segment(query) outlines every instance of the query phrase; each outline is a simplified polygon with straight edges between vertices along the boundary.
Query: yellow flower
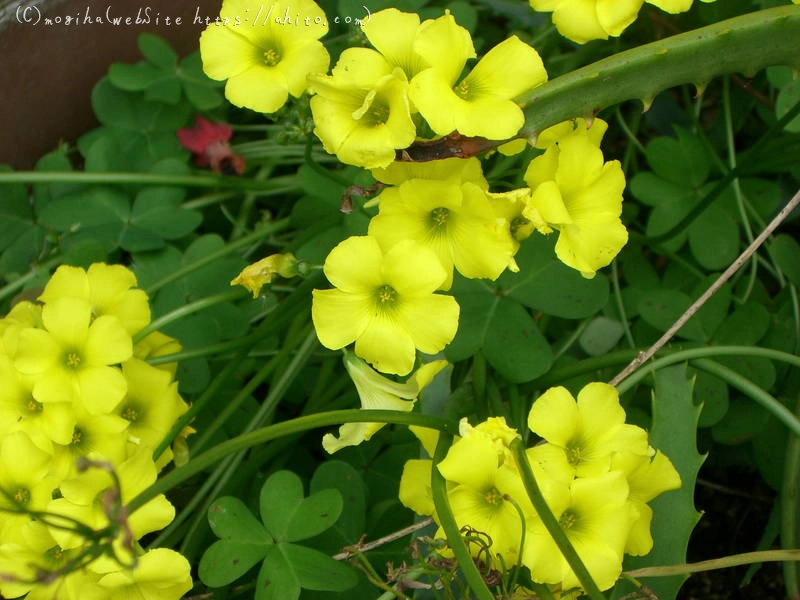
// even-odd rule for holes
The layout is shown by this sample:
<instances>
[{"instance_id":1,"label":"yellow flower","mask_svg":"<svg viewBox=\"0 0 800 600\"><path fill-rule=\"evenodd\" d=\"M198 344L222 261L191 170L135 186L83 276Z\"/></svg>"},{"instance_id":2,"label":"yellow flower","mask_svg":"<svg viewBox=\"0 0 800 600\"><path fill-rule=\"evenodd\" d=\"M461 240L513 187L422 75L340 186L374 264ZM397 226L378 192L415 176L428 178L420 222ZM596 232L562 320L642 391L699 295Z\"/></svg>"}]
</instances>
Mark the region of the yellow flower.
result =
<instances>
[{"instance_id":1,"label":"yellow flower","mask_svg":"<svg viewBox=\"0 0 800 600\"><path fill-rule=\"evenodd\" d=\"M533 48L512 36L491 49L476 65L464 79L457 83L467 57L456 49L442 47L442 42L431 43L428 52L448 53L461 60L448 70L435 66L419 73L410 83L410 95L414 104L436 134L445 135L455 131L468 136L480 136L495 140L510 138L516 134L524 123L523 111L514 100L547 80L546 72L538 54Z\"/></svg>"},{"instance_id":2,"label":"yellow flower","mask_svg":"<svg viewBox=\"0 0 800 600\"><path fill-rule=\"evenodd\" d=\"M621 470L626 476L630 489L629 500L637 517L632 524L631 530L626 542L625 553L638 556L647 554L652 549L653 540L649 530L654 512L646 503L665 491L677 489L681 486L680 476L668 458L662 452L655 452L654 457L642 456L627 452L621 452L612 456L612 469Z\"/></svg>"},{"instance_id":3,"label":"yellow flower","mask_svg":"<svg viewBox=\"0 0 800 600\"><path fill-rule=\"evenodd\" d=\"M515 466L498 458L497 445L490 434L470 434L454 443L447 455L437 466L443 477L453 485L447 492L453 514L460 528L468 526L488 536L492 543L490 550L493 556L500 556L504 562L495 564L495 569L501 563L507 567L517 563L524 525L516 508L506 497L510 497L521 508L526 520L533 519L535 513Z\"/></svg>"},{"instance_id":4,"label":"yellow flower","mask_svg":"<svg viewBox=\"0 0 800 600\"><path fill-rule=\"evenodd\" d=\"M532 160L524 176L532 191L532 197L523 213L543 234L553 229L560 231L556 246L556 254L563 263L579 271L586 277L593 277L598 269L609 264L627 241L627 232L620 220L622 205L622 192L625 186L624 174L618 161L604 162L602 153L585 130L579 129L549 147L544 154Z\"/></svg>"},{"instance_id":5,"label":"yellow flower","mask_svg":"<svg viewBox=\"0 0 800 600\"><path fill-rule=\"evenodd\" d=\"M355 353L383 372L404 375L411 371L415 360L415 348L431 355L441 351L454 337L458 325L459 307L453 297L433 293L445 282L447 274L432 251L410 240L402 241L384 253L374 237L349 237L334 248L325 260L324 271L328 279L337 289L313 291L312 318L320 341L326 348L339 349L355 341Z\"/></svg>"},{"instance_id":6,"label":"yellow flower","mask_svg":"<svg viewBox=\"0 0 800 600\"><path fill-rule=\"evenodd\" d=\"M598 477L575 480L569 487L554 485L542 490L548 505L600 590L611 588L621 573L623 550L633 516L631 507L627 502L629 488L623 473L619 471L614 471ZM538 583L561 584L562 589L568 590L578 585L578 580L539 519L531 519L528 525L523 564L530 569L532 579Z\"/></svg>"},{"instance_id":7,"label":"yellow flower","mask_svg":"<svg viewBox=\"0 0 800 600\"><path fill-rule=\"evenodd\" d=\"M262 287L270 283L278 276L289 278L294 277L297 273L297 260L292 253L274 254L255 262L242 270L238 276L231 281L231 285L241 285L247 289L253 294L253 298L257 297Z\"/></svg>"},{"instance_id":8,"label":"yellow flower","mask_svg":"<svg viewBox=\"0 0 800 600\"><path fill-rule=\"evenodd\" d=\"M421 390L430 383L434 376L448 364L446 360L437 360L423 365L404 383L395 382L379 374L352 353L345 351L344 364L357 389L362 409L373 409L411 411ZM339 438L327 433L323 438L322 444L327 453L332 453L346 446L353 446L369 439L386 424L383 423L346 423L339 428Z\"/></svg>"},{"instance_id":9,"label":"yellow flower","mask_svg":"<svg viewBox=\"0 0 800 600\"><path fill-rule=\"evenodd\" d=\"M608 128L608 123L599 118L593 118L590 124L585 118L575 118L577 119L562 122L545 129L537 135L534 147L545 150L562 139L574 133L580 134L585 134L593 144L599 147L603 137Z\"/></svg>"},{"instance_id":10,"label":"yellow flower","mask_svg":"<svg viewBox=\"0 0 800 600\"><path fill-rule=\"evenodd\" d=\"M104 263L94 263L87 270L62 264L54 273L39 298L43 303L49 303L61 297L70 296L85 299L91 304L92 318L108 315L117 317L128 332L132 335L149 324L151 317L147 294L141 289L133 289L138 284L134 273L122 265L108 265Z\"/></svg>"},{"instance_id":11,"label":"yellow flower","mask_svg":"<svg viewBox=\"0 0 800 600\"><path fill-rule=\"evenodd\" d=\"M457 184L468 182L475 184L483 190L488 190L489 185L483 174L480 160L474 156L466 159L458 158L449 158L424 162L399 161L392 163L384 168L372 169L372 174L375 179L386 185L399 185L411 179L417 179L445 181Z\"/></svg>"},{"instance_id":12,"label":"yellow flower","mask_svg":"<svg viewBox=\"0 0 800 600\"><path fill-rule=\"evenodd\" d=\"M326 151L337 156L342 162L367 168L385 167L395 159L395 150L409 146L416 138L416 128L411 118L405 75L399 67L392 67L380 53L367 48L347 48L341 55L331 75L310 75L309 80L311 88L316 94L310 102L317 137L321 140Z\"/></svg>"},{"instance_id":13,"label":"yellow flower","mask_svg":"<svg viewBox=\"0 0 800 600\"><path fill-rule=\"evenodd\" d=\"M124 396L127 386L120 370L114 366L132 355L132 339L115 316L105 315L91 320L91 304L82 298L63 296L49 302L42 308L42 318L45 329L28 328L20 332L14 366L22 373L37 377L32 394L38 402L45 403L62 401L82 403L92 414L109 413Z\"/></svg>"},{"instance_id":14,"label":"yellow flower","mask_svg":"<svg viewBox=\"0 0 800 600\"><path fill-rule=\"evenodd\" d=\"M132 570L124 569L116 570L103 575L96 584L105 594L101 597L113 598L153 600L178 600L193 587L189 561L177 552L164 548L156 548L139 557L136 566Z\"/></svg>"},{"instance_id":15,"label":"yellow flower","mask_svg":"<svg viewBox=\"0 0 800 600\"><path fill-rule=\"evenodd\" d=\"M553 12L552 21L561 35L581 44L596 39L606 39L610 36L618 36L635 20L644 0L529 0L533 9L540 12Z\"/></svg>"},{"instance_id":16,"label":"yellow flower","mask_svg":"<svg viewBox=\"0 0 800 600\"><path fill-rule=\"evenodd\" d=\"M369 234L376 237L383 247L389 247L404 240L413 240L433 250L448 274L441 289L449 289L452 284L453 267L466 277L496 279L511 262L514 250L507 222L497 217L484 190L474 183L467 182L459 185L450 181L418 180L405 181L400 186L387 189L381 194L379 202L380 212L370 221Z\"/></svg>"},{"instance_id":17,"label":"yellow flower","mask_svg":"<svg viewBox=\"0 0 800 600\"><path fill-rule=\"evenodd\" d=\"M311 0L277 1L266 6L253 0L224 0L220 13L220 21L207 27L200 37L200 50L205 73L214 80L226 80L225 97L234 105L265 113L275 112L285 104L290 94L295 97L301 96L307 87L307 75L311 73L323 73L327 71L330 59L327 51L318 39L328 32L327 19L321 8Z\"/></svg>"},{"instance_id":18,"label":"yellow flower","mask_svg":"<svg viewBox=\"0 0 800 600\"><path fill-rule=\"evenodd\" d=\"M645 0L529 0L533 10L541 12L553 12L552 20L560 34L580 44L597 39L606 39L610 36L617 37L636 19ZM654 5L669 13L685 12L692 6L692 0L646 0L647 3ZM716 0L700 0L707 3Z\"/></svg>"},{"instance_id":19,"label":"yellow flower","mask_svg":"<svg viewBox=\"0 0 800 600\"><path fill-rule=\"evenodd\" d=\"M592 477L602 475L610 470L612 457L616 452L628 452L640 456L649 456L649 449L646 432L639 427L625 423L625 410L620 406L618 394L615 388L603 383L590 383L579 392L577 402L565 387L550 388L535 401L529 413L528 424L531 430L550 443L534 447L529 452L546 470L555 475L559 472L584 477Z\"/></svg>"},{"instance_id":20,"label":"yellow flower","mask_svg":"<svg viewBox=\"0 0 800 600\"><path fill-rule=\"evenodd\" d=\"M405 13L393 8L388 8L374 13L362 26L362 31L375 49L380 52L391 66L401 68L408 80L422 70L431 65L413 48L421 28L419 15L415 13Z\"/></svg>"}]
</instances>

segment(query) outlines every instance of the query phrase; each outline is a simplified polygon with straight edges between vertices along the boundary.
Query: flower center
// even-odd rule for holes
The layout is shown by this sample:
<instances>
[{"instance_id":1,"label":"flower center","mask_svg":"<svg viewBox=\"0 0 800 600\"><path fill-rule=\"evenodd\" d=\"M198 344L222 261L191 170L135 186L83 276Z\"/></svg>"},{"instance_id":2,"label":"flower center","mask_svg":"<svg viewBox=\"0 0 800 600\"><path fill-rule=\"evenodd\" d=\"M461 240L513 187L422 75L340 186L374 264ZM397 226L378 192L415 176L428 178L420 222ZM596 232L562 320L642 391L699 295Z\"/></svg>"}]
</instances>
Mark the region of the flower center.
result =
<instances>
[{"instance_id":1,"label":"flower center","mask_svg":"<svg viewBox=\"0 0 800 600\"><path fill-rule=\"evenodd\" d=\"M573 466L579 465L582 461L582 447L577 443L570 443L565 449L567 459L569 463Z\"/></svg>"},{"instance_id":2,"label":"flower center","mask_svg":"<svg viewBox=\"0 0 800 600\"><path fill-rule=\"evenodd\" d=\"M81 429L76 426L74 428L71 440L71 446L81 446L84 434Z\"/></svg>"},{"instance_id":3,"label":"flower center","mask_svg":"<svg viewBox=\"0 0 800 600\"><path fill-rule=\"evenodd\" d=\"M398 295L395 289L388 285L383 285L377 289L376 296L378 303L381 308L389 308L395 305L398 299Z\"/></svg>"},{"instance_id":4,"label":"flower center","mask_svg":"<svg viewBox=\"0 0 800 600\"><path fill-rule=\"evenodd\" d=\"M280 62L282 57L278 51L274 49L268 49L263 52L263 60L266 65L272 67L276 66Z\"/></svg>"},{"instance_id":5,"label":"flower center","mask_svg":"<svg viewBox=\"0 0 800 600\"><path fill-rule=\"evenodd\" d=\"M25 404L25 409L30 413L34 414L41 413L43 409L43 405L36 400L32 396L27 399L27 401Z\"/></svg>"},{"instance_id":6,"label":"flower center","mask_svg":"<svg viewBox=\"0 0 800 600\"><path fill-rule=\"evenodd\" d=\"M375 100L367 111L366 111L361 119L365 126L370 126L375 127L383 124L388 120L390 112L390 108L388 104L382 101Z\"/></svg>"},{"instance_id":7,"label":"flower center","mask_svg":"<svg viewBox=\"0 0 800 600\"><path fill-rule=\"evenodd\" d=\"M568 510L563 513L559 519L559 524L564 530L569 529L573 527L578 520L578 516L573 512Z\"/></svg>"},{"instance_id":8,"label":"flower center","mask_svg":"<svg viewBox=\"0 0 800 600\"><path fill-rule=\"evenodd\" d=\"M454 92L461 98L466 100L469 99L470 91L470 86L467 80L463 80L454 88Z\"/></svg>"},{"instance_id":9,"label":"flower center","mask_svg":"<svg viewBox=\"0 0 800 600\"><path fill-rule=\"evenodd\" d=\"M532 224L530 220L525 217L520 215L513 219L510 224L510 232L513 238L519 240L526 239L532 232Z\"/></svg>"},{"instance_id":10,"label":"flower center","mask_svg":"<svg viewBox=\"0 0 800 600\"><path fill-rule=\"evenodd\" d=\"M30 502L31 498L30 491L26 488L19 488L13 495L15 502L20 505L26 505Z\"/></svg>"},{"instance_id":11,"label":"flower center","mask_svg":"<svg viewBox=\"0 0 800 600\"><path fill-rule=\"evenodd\" d=\"M63 359L64 366L69 369L76 370L81 366L82 358L78 352L73 350L65 353Z\"/></svg>"},{"instance_id":12,"label":"flower center","mask_svg":"<svg viewBox=\"0 0 800 600\"><path fill-rule=\"evenodd\" d=\"M437 207L429 213L430 222L432 226L437 229L441 229L445 228L448 222L450 214L450 209L443 207Z\"/></svg>"},{"instance_id":13,"label":"flower center","mask_svg":"<svg viewBox=\"0 0 800 600\"><path fill-rule=\"evenodd\" d=\"M139 411L135 407L128 405L122 410L121 415L122 417L130 422L134 422L138 419Z\"/></svg>"},{"instance_id":14,"label":"flower center","mask_svg":"<svg viewBox=\"0 0 800 600\"><path fill-rule=\"evenodd\" d=\"M497 488L493 487L484 493L484 499L486 503L490 505L495 507L500 506L503 502L503 495Z\"/></svg>"}]
</instances>

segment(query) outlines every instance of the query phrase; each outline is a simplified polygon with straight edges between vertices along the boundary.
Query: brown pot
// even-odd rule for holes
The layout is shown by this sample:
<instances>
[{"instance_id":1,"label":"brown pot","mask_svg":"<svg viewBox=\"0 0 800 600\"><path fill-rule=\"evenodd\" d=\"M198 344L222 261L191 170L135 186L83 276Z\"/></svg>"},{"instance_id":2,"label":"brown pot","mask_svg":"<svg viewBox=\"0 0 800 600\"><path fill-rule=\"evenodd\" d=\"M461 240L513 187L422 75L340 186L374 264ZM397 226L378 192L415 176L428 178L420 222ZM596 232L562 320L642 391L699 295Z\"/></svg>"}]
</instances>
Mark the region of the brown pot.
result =
<instances>
[{"instance_id":1,"label":"brown pot","mask_svg":"<svg viewBox=\"0 0 800 600\"><path fill-rule=\"evenodd\" d=\"M117 61L135 62L142 59L136 44L137 35L144 32L155 33L167 39L180 55L185 55L197 48L199 34L206 26L195 21L217 17L222 0L174 0L167 2L140 0L50 0L34 2L0 0L0 113L3 117L3 132L0 138L0 164L10 164L16 169L29 169L40 156L52 150L62 141L73 141L81 134L97 125L90 104L91 88L107 71L110 64ZM122 19L117 26L108 22L108 17ZM126 17L130 17L130 24L125 24Z\"/></svg>"}]
</instances>

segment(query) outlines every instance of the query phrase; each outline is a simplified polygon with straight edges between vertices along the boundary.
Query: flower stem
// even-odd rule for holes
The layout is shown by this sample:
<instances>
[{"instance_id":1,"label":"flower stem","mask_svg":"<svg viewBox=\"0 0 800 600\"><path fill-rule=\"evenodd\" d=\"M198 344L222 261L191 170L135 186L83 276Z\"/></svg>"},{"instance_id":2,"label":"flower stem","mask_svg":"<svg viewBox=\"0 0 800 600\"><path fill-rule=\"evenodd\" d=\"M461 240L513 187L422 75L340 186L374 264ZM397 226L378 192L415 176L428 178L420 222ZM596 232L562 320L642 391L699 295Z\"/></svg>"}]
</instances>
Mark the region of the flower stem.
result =
<instances>
[{"instance_id":1,"label":"flower stem","mask_svg":"<svg viewBox=\"0 0 800 600\"><path fill-rule=\"evenodd\" d=\"M462 573L477 600L494 600L494 596L486 585L475 564L464 542L460 531L449 504L446 487L446 481L436 467L445 457L451 445L452 436L441 433L433 457L434 466L431 473L431 491L439 523L445 533L449 544L459 564Z\"/></svg>"},{"instance_id":2,"label":"flower stem","mask_svg":"<svg viewBox=\"0 0 800 600\"><path fill-rule=\"evenodd\" d=\"M519 469L520 475L529 497L540 519L576 576L586 594L593 600L605 600L604 596L597 586L590 574L570 542L544 498L538 485L527 457L525 446L521 438L517 437L510 443L510 448Z\"/></svg>"}]
</instances>

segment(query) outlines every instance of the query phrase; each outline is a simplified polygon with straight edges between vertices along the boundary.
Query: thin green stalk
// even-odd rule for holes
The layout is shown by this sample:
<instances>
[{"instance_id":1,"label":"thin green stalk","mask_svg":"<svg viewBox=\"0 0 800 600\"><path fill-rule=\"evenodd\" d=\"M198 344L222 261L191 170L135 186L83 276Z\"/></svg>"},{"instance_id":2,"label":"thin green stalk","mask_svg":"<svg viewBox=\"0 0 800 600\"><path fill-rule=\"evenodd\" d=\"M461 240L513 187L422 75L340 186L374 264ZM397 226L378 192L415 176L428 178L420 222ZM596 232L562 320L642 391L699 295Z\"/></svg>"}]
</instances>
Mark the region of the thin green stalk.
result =
<instances>
[{"instance_id":1,"label":"thin green stalk","mask_svg":"<svg viewBox=\"0 0 800 600\"><path fill-rule=\"evenodd\" d=\"M517 437L511 442L510 447L527 493L540 519L580 583L586 594L593 600L606 600L604 596L597 586L588 570L572 545L557 519L550 509L540 490L527 456L525 446L521 438Z\"/></svg>"},{"instance_id":2,"label":"thin green stalk","mask_svg":"<svg viewBox=\"0 0 800 600\"><path fill-rule=\"evenodd\" d=\"M800 436L800 420L779 401L749 380L736 372L714 361L705 358L691 361L691 365L718 377L728 384L742 392L764 408L785 425L797 436Z\"/></svg>"},{"instance_id":3,"label":"thin green stalk","mask_svg":"<svg viewBox=\"0 0 800 600\"><path fill-rule=\"evenodd\" d=\"M129 512L133 512L158 495L163 494L231 454L257 446L282 437L315 429L350 422L377 422L406 425L415 425L453 434L458 434L458 424L447 420L418 413L408 413L400 411L351 409L314 414L267 426L227 440L194 457L187 463L166 474L128 503L127 508Z\"/></svg>"},{"instance_id":4,"label":"thin green stalk","mask_svg":"<svg viewBox=\"0 0 800 600\"><path fill-rule=\"evenodd\" d=\"M209 307L244 298L247 294L243 288L236 288L231 290L203 298L182 306L179 308L169 312L152 321L143 329L136 333L133 337L133 344L137 343L149 334L162 328L186 316L200 311Z\"/></svg>"},{"instance_id":5,"label":"thin green stalk","mask_svg":"<svg viewBox=\"0 0 800 600\"><path fill-rule=\"evenodd\" d=\"M147 287L146 292L151 296L155 292L163 287L210 263L247 245L289 228L290 224L290 218L286 218L270 222L258 228L251 233L227 244L218 250L207 255L181 268L158 280Z\"/></svg>"},{"instance_id":6,"label":"thin green stalk","mask_svg":"<svg viewBox=\"0 0 800 600\"><path fill-rule=\"evenodd\" d=\"M459 564L462 574L477 600L494 600L494 596L487 586L477 568L463 540L459 527L451 510L446 488L446 481L436 466L445 458L452 442L452 436L443 432L440 436L435 450L433 460L434 466L431 472L431 490L434 504L439 523L447 538L448 543Z\"/></svg>"},{"instance_id":7,"label":"thin green stalk","mask_svg":"<svg viewBox=\"0 0 800 600\"><path fill-rule=\"evenodd\" d=\"M129 172L106 172L102 173L90 172L56 171L16 171L0 173L0 185L7 184L65 183L107 185L144 185L195 188L217 188L261 192L285 186L291 177L276 178L263 182L247 178L206 174L175 175Z\"/></svg>"},{"instance_id":8,"label":"thin green stalk","mask_svg":"<svg viewBox=\"0 0 800 600\"><path fill-rule=\"evenodd\" d=\"M624 572L624 574L634 578L653 577L660 577L689 574L763 562L773 562L800 561L800 549L792 549L790 550L772 550L743 553L705 561L675 565L651 567L645 567Z\"/></svg>"},{"instance_id":9,"label":"thin green stalk","mask_svg":"<svg viewBox=\"0 0 800 600\"><path fill-rule=\"evenodd\" d=\"M313 136L309 135L305 148L304 154L305 164L322 176L336 184L346 188L350 187L351 183L333 171L322 168L312 156L313 142Z\"/></svg>"},{"instance_id":10,"label":"thin green stalk","mask_svg":"<svg viewBox=\"0 0 800 600\"><path fill-rule=\"evenodd\" d=\"M626 339L631 348L636 348L636 344L631 331L629 321L626 313L619 283L620 278L617 259L612 262L612 278L611 278L614 297L616 306L619 313L621 322Z\"/></svg>"},{"instance_id":11,"label":"thin green stalk","mask_svg":"<svg viewBox=\"0 0 800 600\"><path fill-rule=\"evenodd\" d=\"M63 259L62 255L50 259L32 268L29 272L0 288L0 301L4 300L8 297L16 293L20 290L31 280L43 272L48 271L53 267L59 264Z\"/></svg>"},{"instance_id":12,"label":"thin green stalk","mask_svg":"<svg viewBox=\"0 0 800 600\"><path fill-rule=\"evenodd\" d=\"M553 362L555 362L565 354L579 339L581 335L592 321L592 318L586 318L581 321L575 329L563 343L558 348L553 355Z\"/></svg>"},{"instance_id":13,"label":"thin green stalk","mask_svg":"<svg viewBox=\"0 0 800 600\"><path fill-rule=\"evenodd\" d=\"M785 452L783 479L780 494L781 528L780 539L782 548L786 550L797 547L797 527L798 487L800 483L800 436L791 436L788 440ZM800 587L798 583L798 570L796 565L787 561L783 566L784 583L788 598L800 598ZM795 407L795 415L800 419L800 398Z\"/></svg>"}]
</instances>

